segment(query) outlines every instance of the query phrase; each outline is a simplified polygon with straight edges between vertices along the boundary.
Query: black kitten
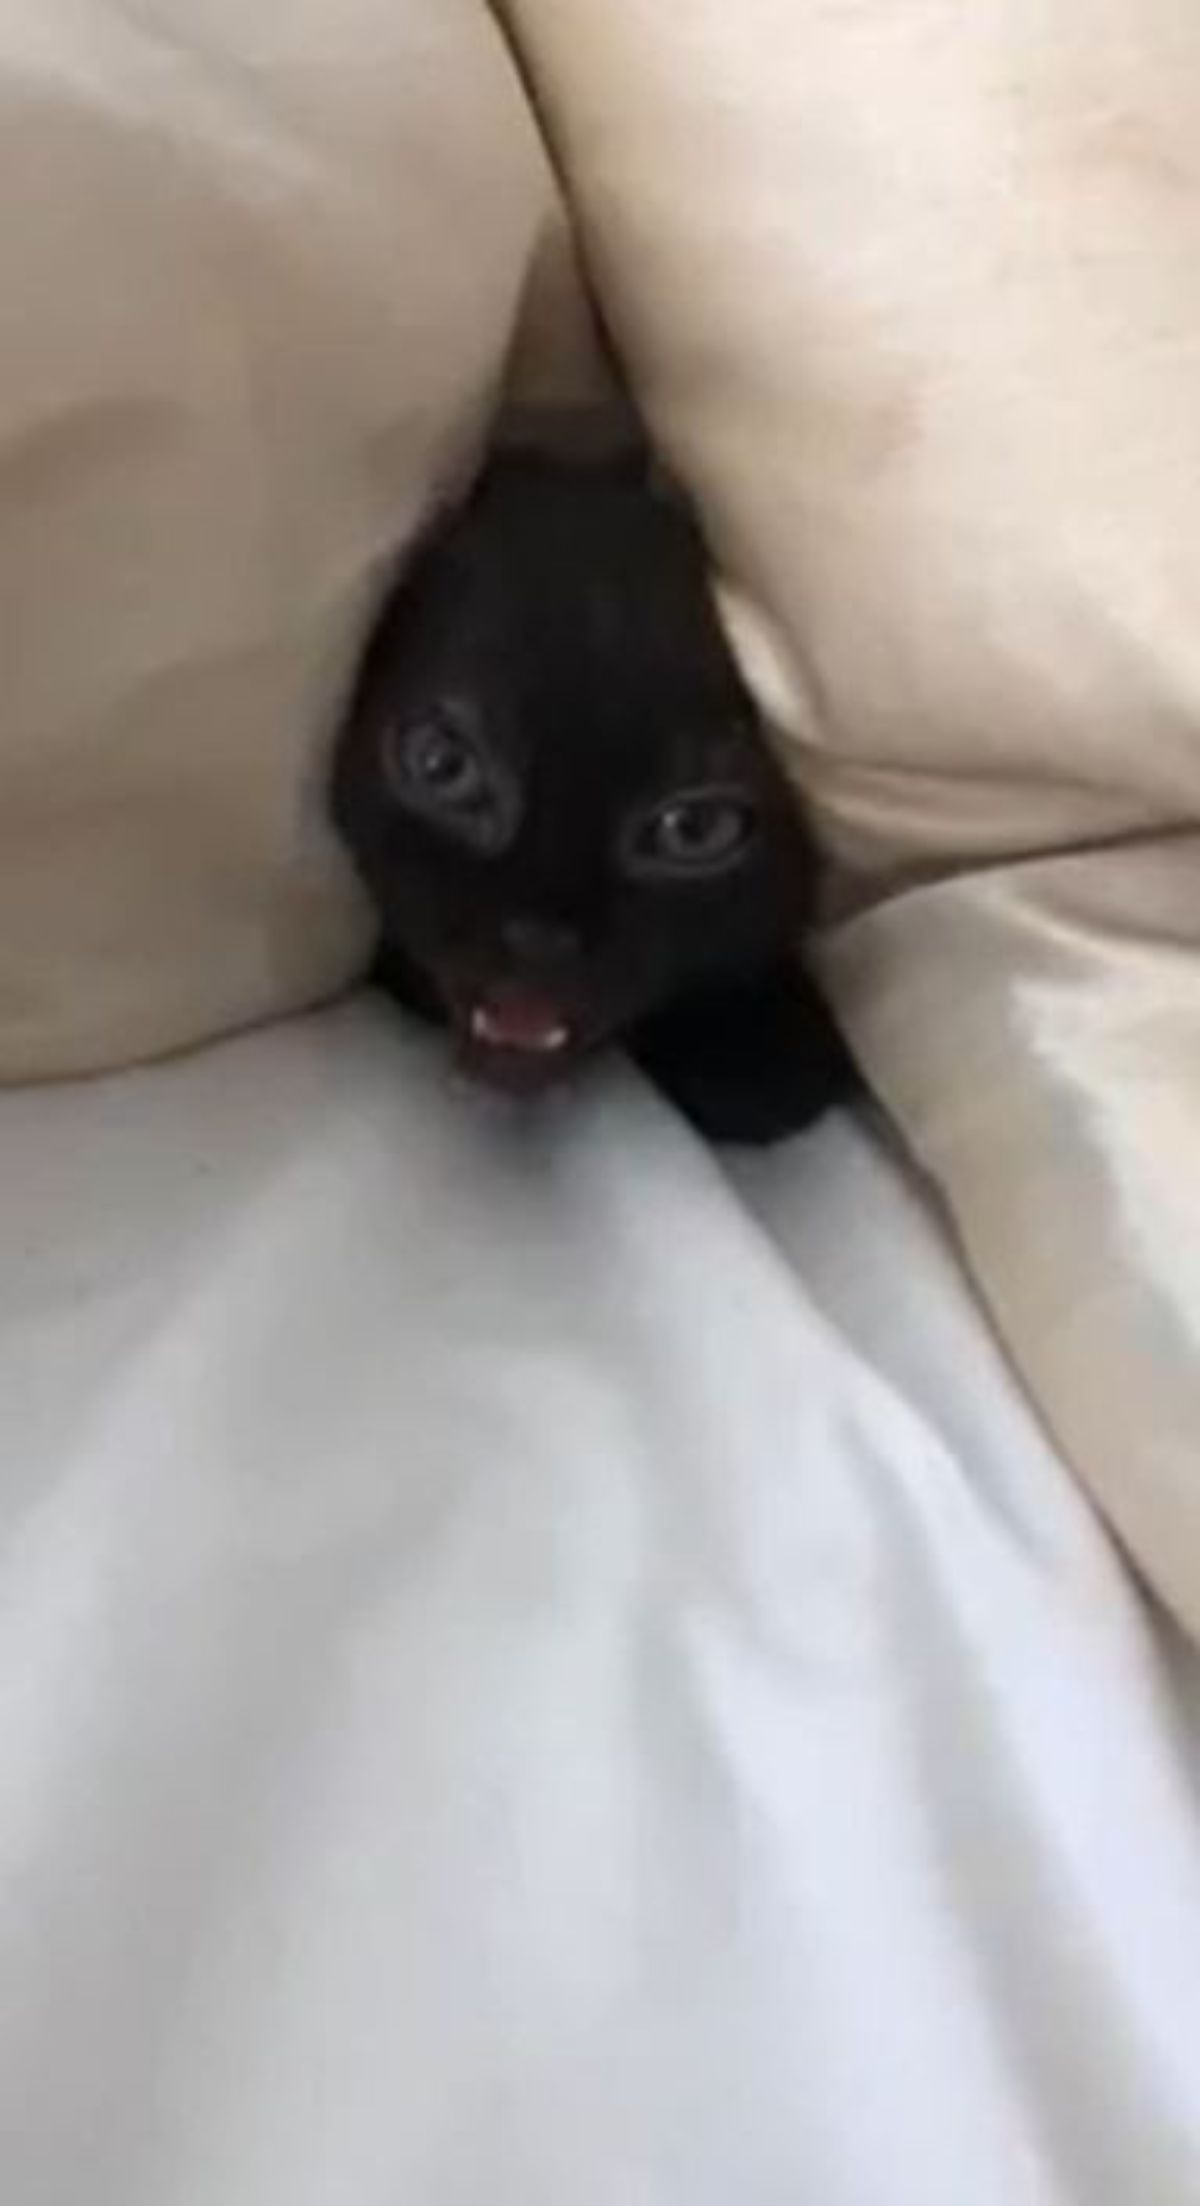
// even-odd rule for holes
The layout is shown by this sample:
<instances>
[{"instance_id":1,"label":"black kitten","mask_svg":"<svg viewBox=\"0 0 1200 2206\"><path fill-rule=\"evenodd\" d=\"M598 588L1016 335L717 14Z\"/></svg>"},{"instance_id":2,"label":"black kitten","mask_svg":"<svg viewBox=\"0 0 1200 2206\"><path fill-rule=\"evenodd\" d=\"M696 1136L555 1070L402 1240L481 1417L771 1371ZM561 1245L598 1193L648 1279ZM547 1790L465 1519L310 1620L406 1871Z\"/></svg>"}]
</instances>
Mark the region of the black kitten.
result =
<instances>
[{"instance_id":1,"label":"black kitten","mask_svg":"<svg viewBox=\"0 0 1200 2206\"><path fill-rule=\"evenodd\" d=\"M794 960L793 947L811 912L815 860L792 795L769 753L711 603L702 544L690 518L637 461L576 465L526 454L497 457L464 508L432 537L386 601L369 646L334 761L332 814L380 916L382 942L377 977L405 1005L451 1024L462 1060L480 1078L526 1092L558 1080L596 1047L617 1038L700 1129L715 1139L765 1142L807 1123L850 1084L847 1056L825 1008Z\"/></svg>"}]
</instances>

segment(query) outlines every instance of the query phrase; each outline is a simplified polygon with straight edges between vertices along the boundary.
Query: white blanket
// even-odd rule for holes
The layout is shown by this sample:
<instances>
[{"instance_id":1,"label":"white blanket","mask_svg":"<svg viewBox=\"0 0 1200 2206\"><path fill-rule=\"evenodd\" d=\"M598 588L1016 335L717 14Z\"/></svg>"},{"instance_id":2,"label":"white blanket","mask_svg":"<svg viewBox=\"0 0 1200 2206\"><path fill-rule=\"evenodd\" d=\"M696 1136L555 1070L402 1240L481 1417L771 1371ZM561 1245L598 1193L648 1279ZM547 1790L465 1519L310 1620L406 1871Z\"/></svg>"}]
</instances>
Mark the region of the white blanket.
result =
<instances>
[{"instance_id":1,"label":"white blanket","mask_svg":"<svg viewBox=\"0 0 1200 2206\"><path fill-rule=\"evenodd\" d=\"M438 1055L365 1004L102 1086L0 1097L5 1233L0 1301L0 2156L5 2206L873 2206L1189 2206L1200 2196L1200 1839L1195 1674L1144 1610L992 1349L932 1215L869 1126L843 1119L767 1158L722 1165L619 1071L533 1123L448 1089Z\"/></svg>"}]
</instances>

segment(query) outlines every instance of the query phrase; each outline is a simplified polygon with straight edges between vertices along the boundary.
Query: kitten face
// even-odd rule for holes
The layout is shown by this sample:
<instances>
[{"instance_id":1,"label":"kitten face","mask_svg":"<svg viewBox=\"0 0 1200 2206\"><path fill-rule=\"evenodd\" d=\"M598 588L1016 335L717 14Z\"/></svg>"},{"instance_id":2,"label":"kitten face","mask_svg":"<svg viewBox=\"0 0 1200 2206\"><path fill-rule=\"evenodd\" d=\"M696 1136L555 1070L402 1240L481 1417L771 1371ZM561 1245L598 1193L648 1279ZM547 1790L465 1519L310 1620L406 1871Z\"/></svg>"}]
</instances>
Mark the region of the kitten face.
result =
<instances>
[{"instance_id":1,"label":"kitten face","mask_svg":"<svg viewBox=\"0 0 1200 2206\"><path fill-rule=\"evenodd\" d=\"M538 1086L651 1012L707 984L752 972L787 944L807 916L813 861L791 797L765 746L711 605L700 544L687 515L652 491L640 471L508 458L495 462L469 504L428 546L382 610L334 761L333 815L378 911L384 940L419 966L433 985L475 1071L510 1084Z\"/></svg>"}]
</instances>

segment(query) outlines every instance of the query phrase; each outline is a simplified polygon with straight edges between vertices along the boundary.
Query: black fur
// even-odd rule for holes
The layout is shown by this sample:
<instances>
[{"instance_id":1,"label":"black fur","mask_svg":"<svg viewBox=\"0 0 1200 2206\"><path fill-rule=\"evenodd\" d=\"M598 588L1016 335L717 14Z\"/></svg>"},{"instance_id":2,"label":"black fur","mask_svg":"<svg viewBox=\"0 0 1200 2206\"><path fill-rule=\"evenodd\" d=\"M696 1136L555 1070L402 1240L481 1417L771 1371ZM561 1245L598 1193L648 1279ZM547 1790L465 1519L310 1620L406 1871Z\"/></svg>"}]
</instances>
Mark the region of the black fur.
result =
<instances>
[{"instance_id":1,"label":"black fur","mask_svg":"<svg viewBox=\"0 0 1200 2206\"><path fill-rule=\"evenodd\" d=\"M432 536L386 599L367 651L333 763L332 814L380 915L379 982L413 1011L448 1022L478 1076L529 1090L559 1079L598 1046L617 1038L693 1122L714 1139L764 1142L806 1124L852 1084L845 1048L793 949L811 915L816 862L794 798L770 755L712 606L702 546L688 512L636 462L574 465L527 454L495 459L465 507ZM664 832L677 857L678 796L700 792L700 833L728 839L731 819L752 822L731 862L663 878L644 866L645 846L659 866ZM448 729L450 778L483 793L447 823L428 794L429 762L445 778Z\"/></svg>"}]
</instances>

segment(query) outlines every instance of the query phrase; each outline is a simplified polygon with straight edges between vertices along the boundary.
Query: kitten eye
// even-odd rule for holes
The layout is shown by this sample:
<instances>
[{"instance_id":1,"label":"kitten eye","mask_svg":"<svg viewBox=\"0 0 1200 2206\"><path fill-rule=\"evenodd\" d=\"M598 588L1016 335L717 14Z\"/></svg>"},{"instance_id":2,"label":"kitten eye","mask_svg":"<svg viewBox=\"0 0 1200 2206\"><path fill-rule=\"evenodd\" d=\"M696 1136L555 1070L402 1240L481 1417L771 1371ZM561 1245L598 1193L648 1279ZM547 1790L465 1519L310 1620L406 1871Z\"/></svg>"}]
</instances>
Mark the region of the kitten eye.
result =
<instances>
[{"instance_id":1,"label":"kitten eye","mask_svg":"<svg viewBox=\"0 0 1200 2206\"><path fill-rule=\"evenodd\" d=\"M622 856L629 872L646 877L711 877L736 867L752 844L757 824L757 811L753 800L741 790L720 788L682 792L636 818L624 834Z\"/></svg>"},{"instance_id":2,"label":"kitten eye","mask_svg":"<svg viewBox=\"0 0 1200 2206\"><path fill-rule=\"evenodd\" d=\"M384 737L383 762L391 795L408 809L480 849L497 850L509 840L514 823L511 793L473 733L446 707L413 724L392 727Z\"/></svg>"},{"instance_id":3,"label":"kitten eye","mask_svg":"<svg viewBox=\"0 0 1200 2206\"><path fill-rule=\"evenodd\" d=\"M449 728L433 723L414 732L405 748L405 765L410 779L434 796L439 802L457 806L476 802L485 783L481 763L470 746Z\"/></svg>"}]
</instances>

